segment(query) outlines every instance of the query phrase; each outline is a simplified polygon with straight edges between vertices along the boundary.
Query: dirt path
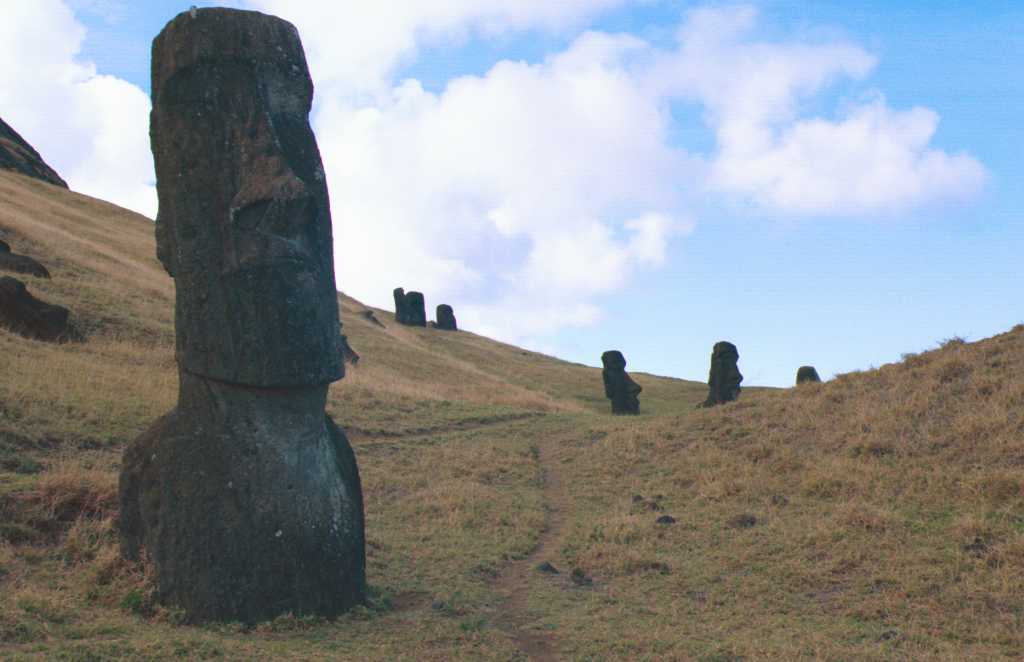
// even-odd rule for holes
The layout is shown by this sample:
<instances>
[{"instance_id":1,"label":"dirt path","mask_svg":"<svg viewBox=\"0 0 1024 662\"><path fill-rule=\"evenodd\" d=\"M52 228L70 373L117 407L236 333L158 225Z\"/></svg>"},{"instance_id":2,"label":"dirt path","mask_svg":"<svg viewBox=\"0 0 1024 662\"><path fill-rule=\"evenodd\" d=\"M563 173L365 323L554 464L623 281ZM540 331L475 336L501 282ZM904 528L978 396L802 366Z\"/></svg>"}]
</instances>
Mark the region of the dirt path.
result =
<instances>
[{"instance_id":1,"label":"dirt path","mask_svg":"<svg viewBox=\"0 0 1024 662\"><path fill-rule=\"evenodd\" d=\"M558 660L558 640L555 633L537 627L537 619L530 606L530 587L540 581L555 581L537 570L538 564L557 558L568 518L569 499L561 481L553 455L553 440L540 443L538 461L542 471L544 500L547 510L546 524L535 550L524 559L511 563L504 573L495 581L495 589L510 596L498 624L511 635L522 652L531 660L542 662Z\"/></svg>"}]
</instances>

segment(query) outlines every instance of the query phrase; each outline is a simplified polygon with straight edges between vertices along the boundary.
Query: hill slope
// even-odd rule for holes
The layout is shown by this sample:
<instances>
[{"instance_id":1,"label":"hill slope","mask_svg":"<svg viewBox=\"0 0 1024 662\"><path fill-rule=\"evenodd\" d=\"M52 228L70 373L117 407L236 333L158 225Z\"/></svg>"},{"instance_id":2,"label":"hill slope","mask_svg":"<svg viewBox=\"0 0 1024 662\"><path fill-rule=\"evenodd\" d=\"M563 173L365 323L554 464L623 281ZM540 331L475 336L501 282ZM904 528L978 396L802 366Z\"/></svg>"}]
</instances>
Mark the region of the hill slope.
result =
<instances>
[{"instance_id":1,"label":"hill slope","mask_svg":"<svg viewBox=\"0 0 1024 662\"><path fill-rule=\"evenodd\" d=\"M370 605L332 623L282 618L247 632L234 626L186 627L150 601L144 570L119 562L116 551L116 478L122 446L174 404L173 285L154 258L151 222L114 206L20 176L0 172L0 236L50 267L53 280L25 279L37 296L69 307L87 343L54 346L0 334L0 657L308 659L751 659L986 659L1024 655L1024 328L973 345L955 341L897 364L787 391L747 389L739 402L712 410L693 409L706 393L702 384L640 374L642 416L633 419L609 416L598 369L570 364L473 335L400 327L386 311L374 310L384 329L364 318L362 303L340 296L345 333L363 359L331 391L329 411L349 433L359 459L367 505ZM556 575L535 570L545 560L562 572Z\"/></svg>"}]
</instances>

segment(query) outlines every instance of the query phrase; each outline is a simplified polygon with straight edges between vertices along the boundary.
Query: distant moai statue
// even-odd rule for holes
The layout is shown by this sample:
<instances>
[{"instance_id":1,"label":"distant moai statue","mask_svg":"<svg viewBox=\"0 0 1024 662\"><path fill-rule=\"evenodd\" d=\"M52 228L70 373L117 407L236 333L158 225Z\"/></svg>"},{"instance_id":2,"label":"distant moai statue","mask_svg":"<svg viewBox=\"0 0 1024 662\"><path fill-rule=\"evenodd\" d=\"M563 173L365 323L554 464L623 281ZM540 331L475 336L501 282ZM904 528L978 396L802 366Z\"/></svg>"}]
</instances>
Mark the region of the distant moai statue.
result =
<instances>
[{"instance_id":1,"label":"distant moai statue","mask_svg":"<svg viewBox=\"0 0 1024 662\"><path fill-rule=\"evenodd\" d=\"M447 304L439 304L436 309L436 328L443 330L457 331L457 322L452 307Z\"/></svg>"},{"instance_id":2,"label":"distant moai statue","mask_svg":"<svg viewBox=\"0 0 1024 662\"><path fill-rule=\"evenodd\" d=\"M622 353L616 349L602 353L602 362L603 366L602 375L606 396L611 402L612 414L639 414L639 403L638 396L642 389L625 371L626 361Z\"/></svg>"},{"instance_id":3,"label":"distant moai statue","mask_svg":"<svg viewBox=\"0 0 1024 662\"><path fill-rule=\"evenodd\" d=\"M797 385L805 383L819 383L822 381L814 366L802 366L797 370L796 381Z\"/></svg>"},{"instance_id":4,"label":"distant moai statue","mask_svg":"<svg viewBox=\"0 0 1024 662\"><path fill-rule=\"evenodd\" d=\"M423 293L411 291L405 295L405 325L414 326L427 327L427 318L425 310L425 302Z\"/></svg>"},{"instance_id":5,"label":"distant moai statue","mask_svg":"<svg viewBox=\"0 0 1024 662\"><path fill-rule=\"evenodd\" d=\"M178 14L153 41L151 135L160 208L156 223L157 256L176 283L176 356L180 376L178 405L126 448L120 479L121 551L127 559L149 558L159 602L179 607L189 621L217 620L250 623L286 614L332 616L364 601L366 588L363 499L356 459L346 436L325 413L328 384L344 377L327 191L320 155L308 121L313 89L297 29L286 21L255 12L215 8Z\"/></svg>"},{"instance_id":6,"label":"distant moai statue","mask_svg":"<svg viewBox=\"0 0 1024 662\"><path fill-rule=\"evenodd\" d=\"M405 292L403 288L399 287L393 290L394 303L395 307L395 319L398 324L407 324L407 300Z\"/></svg>"},{"instance_id":7,"label":"distant moai statue","mask_svg":"<svg viewBox=\"0 0 1024 662\"><path fill-rule=\"evenodd\" d=\"M736 400L740 394L743 377L737 366L739 355L736 346L726 341L720 341L714 345L711 360L711 365L709 373L709 393L707 398L701 406L708 407Z\"/></svg>"}]
</instances>

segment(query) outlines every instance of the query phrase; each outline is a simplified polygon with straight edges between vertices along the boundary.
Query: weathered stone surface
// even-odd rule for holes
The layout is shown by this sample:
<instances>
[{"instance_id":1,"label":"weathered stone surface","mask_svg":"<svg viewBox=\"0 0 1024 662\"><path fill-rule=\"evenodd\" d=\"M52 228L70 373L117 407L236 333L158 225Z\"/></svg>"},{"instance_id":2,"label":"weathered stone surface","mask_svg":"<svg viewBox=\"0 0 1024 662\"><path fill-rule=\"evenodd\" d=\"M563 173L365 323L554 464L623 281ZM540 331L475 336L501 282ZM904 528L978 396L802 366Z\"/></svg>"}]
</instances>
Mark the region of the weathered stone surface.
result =
<instances>
[{"instance_id":1,"label":"weathered stone surface","mask_svg":"<svg viewBox=\"0 0 1024 662\"><path fill-rule=\"evenodd\" d=\"M414 326L427 327L427 322L424 296L421 292L411 291L405 295L405 320L403 323L410 326Z\"/></svg>"},{"instance_id":2,"label":"weathered stone surface","mask_svg":"<svg viewBox=\"0 0 1024 662\"><path fill-rule=\"evenodd\" d=\"M797 385L810 382L813 383L818 383L822 381L816 370L813 366L802 366L797 370L796 381Z\"/></svg>"},{"instance_id":3,"label":"weathered stone surface","mask_svg":"<svg viewBox=\"0 0 1024 662\"><path fill-rule=\"evenodd\" d=\"M149 556L159 601L181 607L189 620L259 621L287 613L333 616L364 600L365 548L362 493L355 457L345 436L325 413L328 383L344 376L339 319L333 273L331 227L323 169L308 119L313 90L298 33L290 23L255 12L221 9L200 9L176 16L154 41L151 130L160 208L156 228L158 257L176 281L177 358L180 376L178 405L125 450L120 483L122 553L130 559Z\"/></svg>"},{"instance_id":4,"label":"weathered stone surface","mask_svg":"<svg viewBox=\"0 0 1024 662\"><path fill-rule=\"evenodd\" d=\"M436 328L443 330L457 331L457 322L452 307L447 304L439 304L436 309Z\"/></svg>"},{"instance_id":5,"label":"weathered stone surface","mask_svg":"<svg viewBox=\"0 0 1024 662\"><path fill-rule=\"evenodd\" d=\"M642 389L625 371L626 361L621 352L616 350L603 352L602 357L603 368L602 373L606 396L611 402L612 414L639 414L639 403L638 396Z\"/></svg>"},{"instance_id":6,"label":"weathered stone surface","mask_svg":"<svg viewBox=\"0 0 1024 662\"><path fill-rule=\"evenodd\" d=\"M346 335L342 333L340 343L344 361L354 366L359 362L360 358L359 354L353 349L349 343Z\"/></svg>"},{"instance_id":7,"label":"weathered stone surface","mask_svg":"<svg viewBox=\"0 0 1024 662\"><path fill-rule=\"evenodd\" d=\"M397 323L402 324L407 324L407 308L406 295L403 288L400 287L393 290L393 295L395 307L395 318Z\"/></svg>"},{"instance_id":8,"label":"weathered stone surface","mask_svg":"<svg viewBox=\"0 0 1024 662\"><path fill-rule=\"evenodd\" d=\"M66 183L50 166L45 163L39 153L8 124L0 118L0 169L11 170L64 188L68 188Z\"/></svg>"},{"instance_id":9,"label":"weathered stone surface","mask_svg":"<svg viewBox=\"0 0 1024 662\"><path fill-rule=\"evenodd\" d=\"M29 293L24 283L12 277L2 276L0 280L0 326L26 337L49 342L76 341L83 339L76 329L69 324L69 311L65 307L46 303L37 299Z\"/></svg>"},{"instance_id":10,"label":"weathered stone surface","mask_svg":"<svg viewBox=\"0 0 1024 662\"><path fill-rule=\"evenodd\" d=\"M701 406L708 407L736 400L740 394L743 377L737 366L739 357L737 347L730 342L721 341L714 345L711 360L711 366L709 374L709 394Z\"/></svg>"},{"instance_id":11,"label":"weathered stone surface","mask_svg":"<svg viewBox=\"0 0 1024 662\"><path fill-rule=\"evenodd\" d=\"M50 275L47 269L40 263L31 257L15 254L10 251L10 246L0 239L0 270L5 271L29 275L41 278L49 279Z\"/></svg>"},{"instance_id":12,"label":"weathered stone surface","mask_svg":"<svg viewBox=\"0 0 1024 662\"><path fill-rule=\"evenodd\" d=\"M159 214L156 221L157 255L176 282L177 355L182 369L221 381L263 387L283 387L335 381L344 375L339 342L337 296L333 274L330 214L323 166L308 120L313 88L297 31L290 23L260 14L211 9L177 16L153 42L151 139L158 183Z\"/></svg>"}]
</instances>

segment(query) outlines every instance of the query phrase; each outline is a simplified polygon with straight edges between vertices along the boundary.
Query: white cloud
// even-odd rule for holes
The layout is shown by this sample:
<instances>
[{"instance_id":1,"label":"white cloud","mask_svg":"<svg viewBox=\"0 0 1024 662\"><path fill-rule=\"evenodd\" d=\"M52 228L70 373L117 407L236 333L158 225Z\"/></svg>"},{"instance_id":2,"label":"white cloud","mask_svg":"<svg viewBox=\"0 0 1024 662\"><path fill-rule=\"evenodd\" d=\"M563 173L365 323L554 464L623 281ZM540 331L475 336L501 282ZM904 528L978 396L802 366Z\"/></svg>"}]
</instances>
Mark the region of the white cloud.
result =
<instances>
[{"instance_id":1,"label":"white cloud","mask_svg":"<svg viewBox=\"0 0 1024 662\"><path fill-rule=\"evenodd\" d=\"M42 156L69 184L72 189L121 204L152 217L157 210L152 161L149 151L148 126L149 98L142 90L120 79L97 75L94 65L76 59L86 31L75 19L70 9L58 0L10 3L4 10L4 21L0 22L0 89L6 92L0 102L0 116L38 150Z\"/></svg>"},{"instance_id":2,"label":"white cloud","mask_svg":"<svg viewBox=\"0 0 1024 662\"><path fill-rule=\"evenodd\" d=\"M597 13L628 0L448 0L432 3L293 3L282 0L254 0L249 4L295 21L303 37L319 93L314 120L327 170L336 225L338 286L369 303L390 307L390 290L397 285L424 290L430 303L455 302L462 325L516 342L600 319L599 297L627 285L635 270L665 265L671 236L692 230L691 201L697 194L749 200L762 207L792 214L836 215L883 212L977 191L985 170L968 155L950 155L929 146L939 118L926 109L894 110L879 95L852 105L838 118L808 116L805 108L839 81L863 81L875 67L876 58L855 44L756 41L759 14L749 7L695 10L679 28L677 47L661 50L634 36L581 32L566 50L538 63L499 61L484 75L455 78L439 93L427 92L417 80L394 80L395 73L427 46L519 30L575 31ZM674 142L673 103L696 103L717 141L714 151L698 159Z\"/></svg>"},{"instance_id":3,"label":"white cloud","mask_svg":"<svg viewBox=\"0 0 1024 662\"><path fill-rule=\"evenodd\" d=\"M443 42L461 41L473 33L494 37L505 33L535 28L552 31L565 29L578 24L604 9L623 4L629 0L391 0L387 2L338 2L334 0L310 0L300 3L289 0L250 0L248 4L257 9L287 18L299 28L317 84L334 88L334 92L347 95L387 92L389 75L398 64L412 60L421 46Z\"/></svg>"},{"instance_id":4,"label":"white cloud","mask_svg":"<svg viewBox=\"0 0 1024 662\"><path fill-rule=\"evenodd\" d=\"M876 59L858 46L841 43L758 42L750 37L758 16L751 8L694 11L680 33L680 48L674 52L661 54L649 75L651 85L662 93L698 101L704 107L706 120L717 136L717 146L707 184L709 190L745 197L766 208L792 214L841 215L890 212L943 199L969 197L982 187L986 172L979 162L966 154L950 154L928 147L938 125L938 114L921 107L903 111L890 108L879 93L852 105L838 118L802 117L801 107L841 79L864 80L876 66Z\"/></svg>"},{"instance_id":5,"label":"white cloud","mask_svg":"<svg viewBox=\"0 0 1024 662\"><path fill-rule=\"evenodd\" d=\"M699 168L685 153L666 146L669 116L659 99L645 93L640 78L629 67L630 56L649 47L634 37L584 33L566 51L538 64L501 61L483 76L468 76L451 81L443 93L433 94L411 79L397 84L371 106L358 107L335 99L320 103L315 122L329 180L337 238L337 275L340 288L373 304L389 306L391 288L400 285L425 291L431 305L445 301L456 303L462 325L512 340L573 325L593 323L600 314L592 299L625 286L634 270L664 264L668 239L693 227L684 210L678 181Z\"/></svg>"}]
</instances>

